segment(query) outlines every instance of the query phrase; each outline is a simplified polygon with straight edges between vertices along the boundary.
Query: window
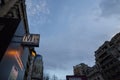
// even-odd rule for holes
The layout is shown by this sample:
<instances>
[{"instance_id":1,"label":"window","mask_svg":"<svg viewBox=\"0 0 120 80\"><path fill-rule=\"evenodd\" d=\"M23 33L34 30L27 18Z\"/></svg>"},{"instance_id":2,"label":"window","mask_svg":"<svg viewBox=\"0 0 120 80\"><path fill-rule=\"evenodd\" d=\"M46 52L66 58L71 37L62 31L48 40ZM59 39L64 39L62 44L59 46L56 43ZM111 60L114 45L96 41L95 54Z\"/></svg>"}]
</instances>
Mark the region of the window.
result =
<instances>
[{"instance_id":1,"label":"window","mask_svg":"<svg viewBox=\"0 0 120 80\"><path fill-rule=\"evenodd\" d=\"M11 12L7 15L10 17L14 17L14 16L13 12Z\"/></svg>"},{"instance_id":2,"label":"window","mask_svg":"<svg viewBox=\"0 0 120 80\"><path fill-rule=\"evenodd\" d=\"M4 5L4 3L5 5L4 0L0 0L0 6Z\"/></svg>"},{"instance_id":3,"label":"window","mask_svg":"<svg viewBox=\"0 0 120 80\"><path fill-rule=\"evenodd\" d=\"M119 62L120 61L120 57L118 57Z\"/></svg>"},{"instance_id":4,"label":"window","mask_svg":"<svg viewBox=\"0 0 120 80\"><path fill-rule=\"evenodd\" d=\"M1 32L4 27L4 24L0 24L0 30Z\"/></svg>"},{"instance_id":5,"label":"window","mask_svg":"<svg viewBox=\"0 0 120 80\"><path fill-rule=\"evenodd\" d=\"M14 16L13 12L9 12L4 16L9 18L13 17L14 17Z\"/></svg>"},{"instance_id":6,"label":"window","mask_svg":"<svg viewBox=\"0 0 120 80\"><path fill-rule=\"evenodd\" d=\"M99 76L97 79L100 80Z\"/></svg>"}]
</instances>

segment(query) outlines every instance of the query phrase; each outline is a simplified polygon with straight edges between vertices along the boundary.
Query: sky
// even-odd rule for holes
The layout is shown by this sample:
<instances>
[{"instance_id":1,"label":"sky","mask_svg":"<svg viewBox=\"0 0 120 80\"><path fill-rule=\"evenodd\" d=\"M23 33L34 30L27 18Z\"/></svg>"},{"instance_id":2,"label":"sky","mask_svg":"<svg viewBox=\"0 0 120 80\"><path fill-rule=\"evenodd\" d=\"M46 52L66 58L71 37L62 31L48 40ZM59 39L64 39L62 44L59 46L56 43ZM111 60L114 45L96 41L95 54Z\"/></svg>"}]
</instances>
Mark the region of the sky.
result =
<instances>
[{"instance_id":1,"label":"sky","mask_svg":"<svg viewBox=\"0 0 120 80\"><path fill-rule=\"evenodd\" d=\"M37 49L37 46L36 49L37 53L42 55L43 56L44 66L44 71L50 75L54 75L55 74L58 78L62 79L66 79L66 75L73 75L73 66L74 66L81 63L89 64L87 65L92 66L95 64L95 60L94 53L106 40L109 41L114 35L120 31L120 0L26 0L27 12L28 21L29 25L30 33L40 34L40 45Z\"/></svg>"}]
</instances>

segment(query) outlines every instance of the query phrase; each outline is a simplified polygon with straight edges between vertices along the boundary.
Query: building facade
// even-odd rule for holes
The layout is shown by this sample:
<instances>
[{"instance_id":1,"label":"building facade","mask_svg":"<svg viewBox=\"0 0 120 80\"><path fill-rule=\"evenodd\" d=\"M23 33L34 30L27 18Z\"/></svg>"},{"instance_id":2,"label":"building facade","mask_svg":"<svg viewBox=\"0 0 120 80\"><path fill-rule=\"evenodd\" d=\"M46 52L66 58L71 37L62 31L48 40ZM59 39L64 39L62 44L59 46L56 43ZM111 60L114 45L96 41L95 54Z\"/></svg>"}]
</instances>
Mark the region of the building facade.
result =
<instances>
[{"instance_id":1,"label":"building facade","mask_svg":"<svg viewBox=\"0 0 120 80\"><path fill-rule=\"evenodd\" d=\"M32 68L31 80L43 80L43 63L42 56L37 54L34 59L33 63Z\"/></svg>"},{"instance_id":2,"label":"building facade","mask_svg":"<svg viewBox=\"0 0 120 80\"><path fill-rule=\"evenodd\" d=\"M74 75L79 76L87 75L86 74L86 72L89 67L89 66L83 63L79 64L75 66L73 66L74 71L73 69Z\"/></svg>"},{"instance_id":3,"label":"building facade","mask_svg":"<svg viewBox=\"0 0 120 80\"><path fill-rule=\"evenodd\" d=\"M29 74L28 73L30 63L31 59L30 59L32 52L32 51L31 47L27 46L25 46L21 45L23 36L26 34L29 34L28 22L27 20L26 9L25 0L0 0L0 42L0 50L1 54L0 55L0 72L2 72L2 74L0 74L0 80L27 80Z\"/></svg>"},{"instance_id":4,"label":"building facade","mask_svg":"<svg viewBox=\"0 0 120 80\"><path fill-rule=\"evenodd\" d=\"M74 66L74 75L84 75L86 76L88 80L120 80L120 75L119 77L120 73L120 33L118 33L109 41L105 41L104 44L99 47L95 52L95 61L96 61L94 66L92 67L87 66L86 64L82 63L78 65Z\"/></svg>"},{"instance_id":5,"label":"building facade","mask_svg":"<svg viewBox=\"0 0 120 80\"><path fill-rule=\"evenodd\" d=\"M89 66L83 63L80 64L75 66L74 67L74 75L77 76L87 76L85 77L89 80L104 80L99 70L99 67L96 65L92 66L94 67L89 67Z\"/></svg>"},{"instance_id":6,"label":"building facade","mask_svg":"<svg viewBox=\"0 0 120 80\"><path fill-rule=\"evenodd\" d=\"M96 52L95 50L95 55L96 63L100 68L100 72L101 72L104 79L105 80L120 80L120 75L119 77L120 73L120 33L116 34L110 41L107 41L100 47L99 48Z\"/></svg>"},{"instance_id":7,"label":"building facade","mask_svg":"<svg viewBox=\"0 0 120 80\"><path fill-rule=\"evenodd\" d=\"M97 65L92 66L94 67L89 68L86 72L87 72L86 75L88 79L89 80L104 80L101 74Z\"/></svg>"},{"instance_id":8,"label":"building facade","mask_svg":"<svg viewBox=\"0 0 120 80\"><path fill-rule=\"evenodd\" d=\"M6 34L7 40L9 38L9 41L13 38L9 37L10 36L14 36L13 35L15 32L19 23L22 22L23 27L24 31L24 33L28 34L29 32L28 23L27 19L26 10L25 0L0 0L0 16L2 19L1 18L0 28L1 38L5 37L4 35ZM5 51L6 50L3 50L3 52L0 56L0 61L3 56ZM18 21L18 23L16 22L12 23L12 21L10 24L9 20L14 21L14 20ZM3 44L0 45L1 47L5 45ZM7 45L11 42L9 42L8 43L5 44ZM5 25L8 24L9 23L9 25ZM12 28L9 27L10 25L11 27ZM3 41L5 40L4 38ZM11 34L10 32L11 30ZM8 41L4 41L6 42ZM2 41L1 43L3 43ZM4 18L6 19L3 19ZM14 26L15 25L17 26ZM8 32L10 33L7 33Z\"/></svg>"}]
</instances>

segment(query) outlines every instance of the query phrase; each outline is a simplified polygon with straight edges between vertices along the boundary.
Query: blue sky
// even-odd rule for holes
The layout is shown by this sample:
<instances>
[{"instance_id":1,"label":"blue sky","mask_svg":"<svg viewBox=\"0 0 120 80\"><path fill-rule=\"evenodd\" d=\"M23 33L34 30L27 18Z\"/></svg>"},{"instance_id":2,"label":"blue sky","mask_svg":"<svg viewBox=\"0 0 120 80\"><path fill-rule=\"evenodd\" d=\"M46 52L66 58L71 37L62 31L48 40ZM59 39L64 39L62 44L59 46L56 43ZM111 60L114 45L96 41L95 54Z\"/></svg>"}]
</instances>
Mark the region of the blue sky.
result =
<instances>
[{"instance_id":1,"label":"blue sky","mask_svg":"<svg viewBox=\"0 0 120 80\"><path fill-rule=\"evenodd\" d=\"M94 51L95 51L105 42L103 41L109 40L113 37L112 36L119 32L120 28L120 1L118 0L26 0L28 19L30 31L32 33L37 33L41 35L40 43L40 47L36 49L37 53L41 54L43 56L44 64L44 68L45 72L50 74L51 75L55 74L55 75L64 80L66 75L72 75L73 73L73 66L83 62L89 65L89 66L93 66L95 63Z\"/></svg>"}]
</instances>

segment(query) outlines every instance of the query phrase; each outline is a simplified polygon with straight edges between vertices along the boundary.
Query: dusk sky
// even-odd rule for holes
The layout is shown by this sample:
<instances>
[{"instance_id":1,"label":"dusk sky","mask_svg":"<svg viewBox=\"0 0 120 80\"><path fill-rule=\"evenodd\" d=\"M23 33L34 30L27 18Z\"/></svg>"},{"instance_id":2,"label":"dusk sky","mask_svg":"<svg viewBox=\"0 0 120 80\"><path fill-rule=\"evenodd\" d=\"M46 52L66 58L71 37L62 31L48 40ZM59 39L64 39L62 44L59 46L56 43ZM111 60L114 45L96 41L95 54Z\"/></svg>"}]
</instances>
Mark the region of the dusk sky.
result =
<instances>
[{"instance_id":1,"label":"dusk sky","mask_svg":"<svg viewBox=\"0 0 120 80\"><path fill-rule=\"evenodd\" d=\"M27 10L28 16L27 14L30 32L31 33L40 34L40 44L39 48L36 48L37 53L41 54L43 57L44 65L44 69L45 73L47 73L51 75L57 75L57 77L61 79L65 79L67 74L68 75L72 75L73 73L73 66L82 63L88 64L89 66L93 66L95 63L94 51L95 51L107 40L109 41L114 35L120 31L120 0L26 0Z\"/></svg>"}]
</instances>

